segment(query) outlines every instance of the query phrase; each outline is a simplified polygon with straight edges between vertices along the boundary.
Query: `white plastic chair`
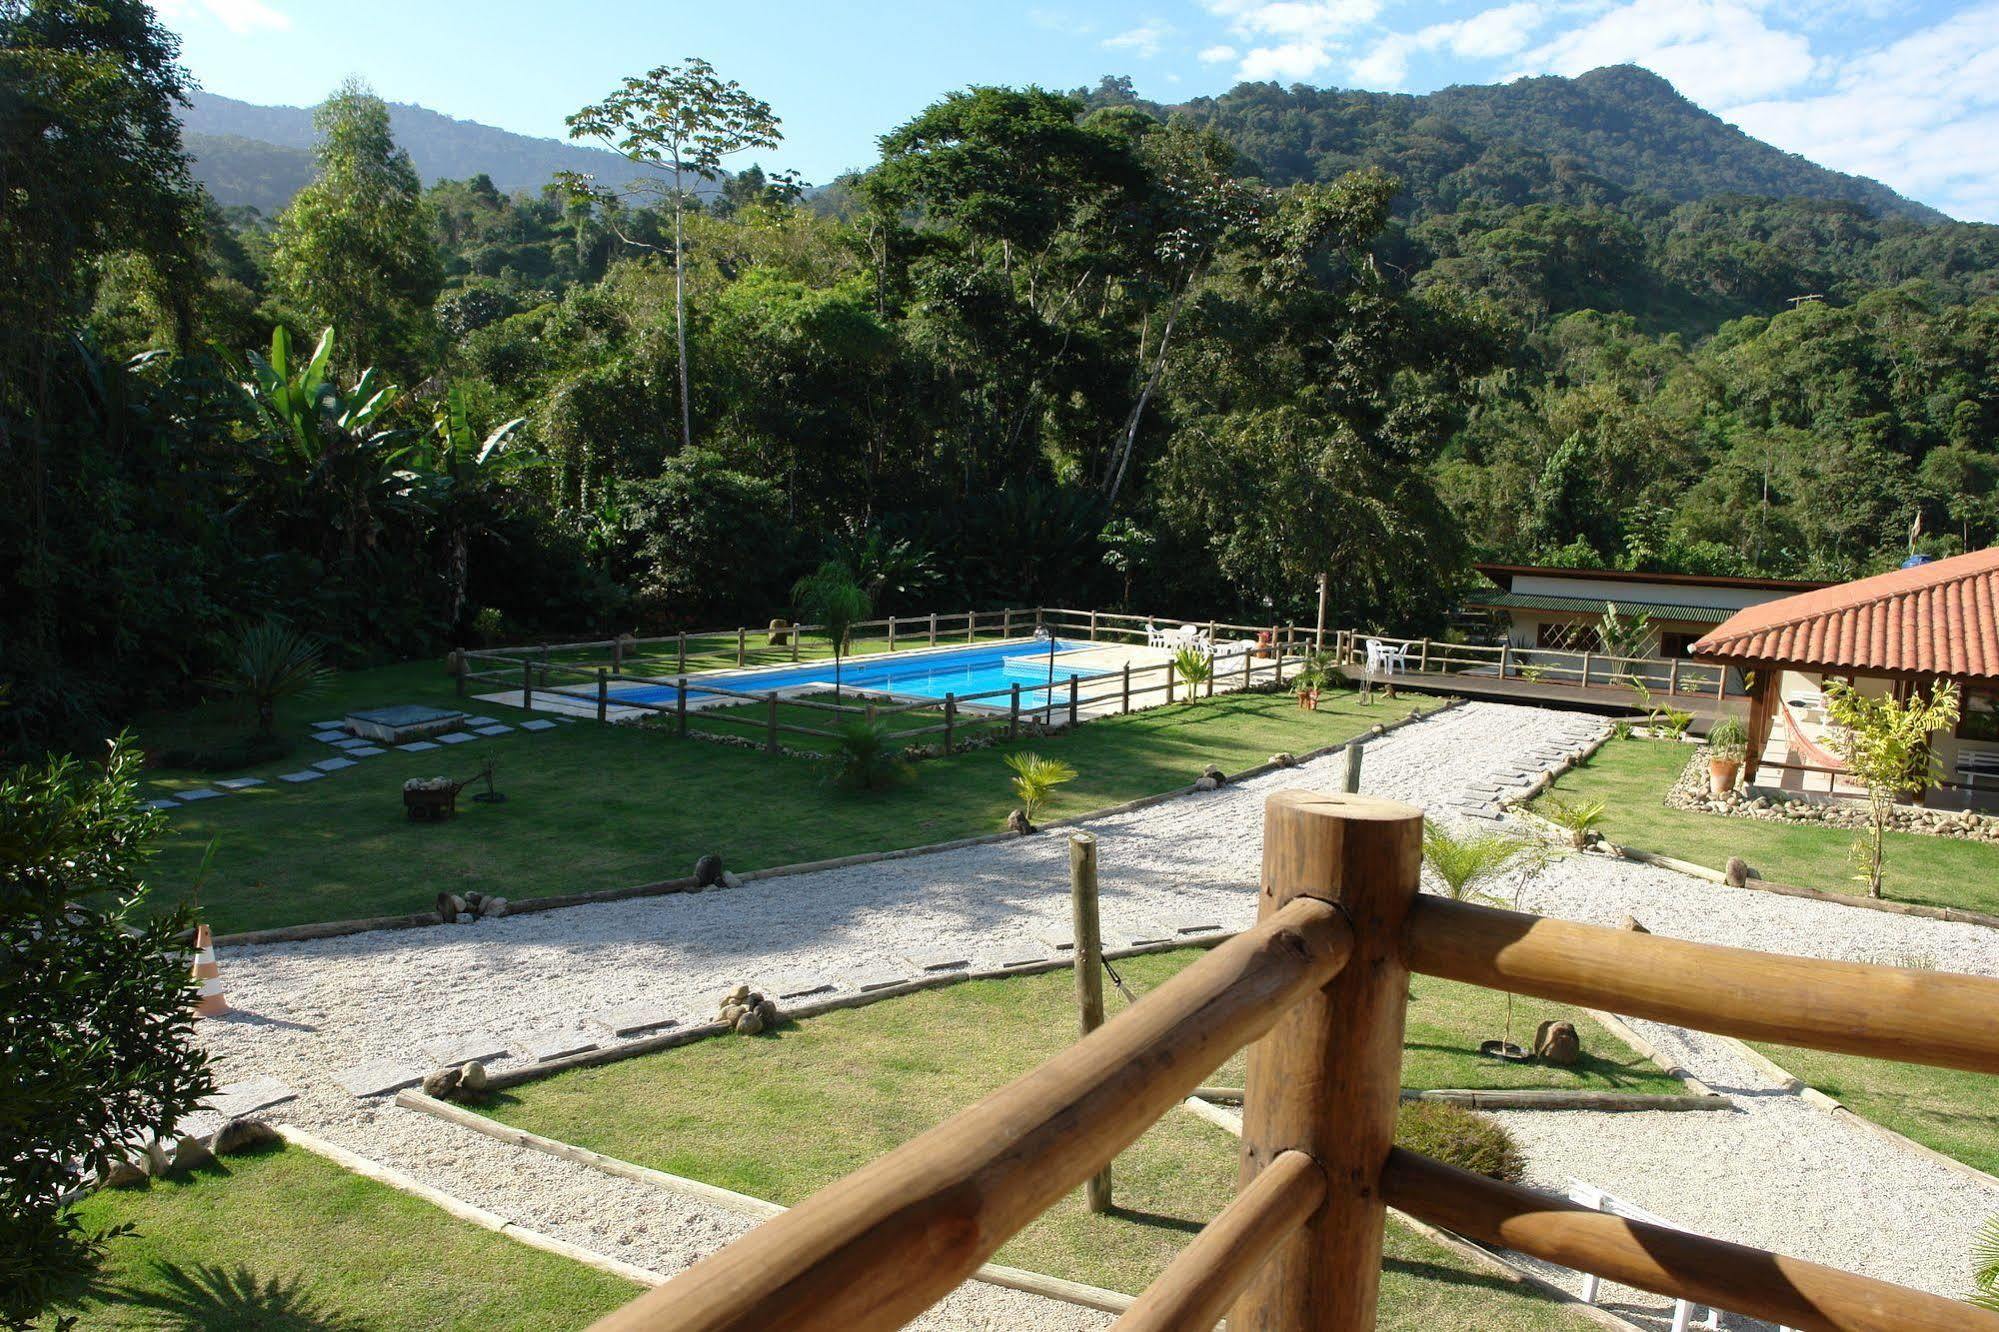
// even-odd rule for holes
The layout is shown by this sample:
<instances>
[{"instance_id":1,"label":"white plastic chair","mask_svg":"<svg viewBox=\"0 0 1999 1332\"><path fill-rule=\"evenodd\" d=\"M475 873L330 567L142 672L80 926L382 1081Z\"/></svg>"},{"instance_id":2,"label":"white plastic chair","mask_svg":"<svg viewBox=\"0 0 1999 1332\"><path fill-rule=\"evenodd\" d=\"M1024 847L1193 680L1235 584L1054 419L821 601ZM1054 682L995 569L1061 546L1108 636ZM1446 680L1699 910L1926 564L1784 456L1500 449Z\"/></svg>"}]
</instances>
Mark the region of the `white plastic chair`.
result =
<instances>
[{"instance_id":1,"label":"white plastic chair","mask_svg":"<svg viewBox=\"0 0 1999 1332\"><path fill-rule=\"evenodd\" d=\"M1378 639L1368 639L1366 643L1368 661L1367 668L1370 675L1390 675L1407 670L1407 646L1394 647Z\"/></svg>"}]
</instances>

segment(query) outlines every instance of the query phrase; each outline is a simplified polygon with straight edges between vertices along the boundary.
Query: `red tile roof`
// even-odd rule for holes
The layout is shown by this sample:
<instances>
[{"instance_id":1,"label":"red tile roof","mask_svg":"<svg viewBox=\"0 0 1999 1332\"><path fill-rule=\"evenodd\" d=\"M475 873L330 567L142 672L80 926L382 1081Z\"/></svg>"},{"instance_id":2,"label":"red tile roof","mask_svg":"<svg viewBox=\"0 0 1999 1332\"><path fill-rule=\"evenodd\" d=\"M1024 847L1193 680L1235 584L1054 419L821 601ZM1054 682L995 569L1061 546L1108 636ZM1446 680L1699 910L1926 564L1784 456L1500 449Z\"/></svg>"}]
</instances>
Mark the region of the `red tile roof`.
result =
<instances>
[{"instance_id":1,"label":"red tile roof","mask_svg":"<svg viewBox=\"0 0 1999 1332\"><path fill-rule=\"evenodd\" d=\"M1795 668L1858 673L1910 673L1999 679L1999 546L1764 603L1739 612L1693 646L1693 656L1732 664L1779 663Z\"/></svg>"}]
</instances>

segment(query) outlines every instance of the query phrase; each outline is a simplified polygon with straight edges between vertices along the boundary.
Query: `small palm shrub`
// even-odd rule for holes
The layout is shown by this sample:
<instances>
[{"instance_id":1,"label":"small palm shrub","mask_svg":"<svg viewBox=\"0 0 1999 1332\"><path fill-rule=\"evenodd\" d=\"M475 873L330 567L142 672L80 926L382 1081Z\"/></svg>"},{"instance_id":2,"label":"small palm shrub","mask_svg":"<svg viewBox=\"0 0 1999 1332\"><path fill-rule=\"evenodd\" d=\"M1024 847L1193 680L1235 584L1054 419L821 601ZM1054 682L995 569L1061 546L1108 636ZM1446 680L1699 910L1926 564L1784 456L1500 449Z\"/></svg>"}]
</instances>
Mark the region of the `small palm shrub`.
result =
<instances>
[{"instance_id":1,"label":"small palm shrub","mask_svg":"<svg viewBox=\"0 0 1999 1332\"><path fill-rule=\"evenodd\" d=\"M318 642L274 618L241 632L224 667L211 682L247 703L254 710L257 738L274 736L276 705L284 699L305 697L324 688L332 675L322 661Z\"/></svg>"},{"instance_id":2,"label":"small palm shrub","mask_svg":"<svg viewBox=\"0 0 1999 1332\"><path fill-rule=\"evenodd\" d=\"M1072 766L1063 761L1025 752L1006 754L1005 763L1015 774L1010 783L1030 824L1039 817L1055 787L1075 779L1078 773Z\"/></svg>"},{"instance_id":3,"label":"small palm shrub","mask_svg":"<svg viewBox=\"0 0 1999 1332\"><path fill-rule=\"evenodd\" d=\"M1424 862L1444 888L1447 896L1456 902L1469 899L1502 900L1482 890L1518 861L1529 847L1525 841L1503 833L1468 831L1457 833L1441 823L1426 821L1423 830Z\"/></svg>"},{"instance_id":4,"label":"small palm shrub","mask_svg":"<svg viewBox=\"0 0 1999 1332\"><path fill-rule=\"evenodd\" d=\"M1730 717L1718 721L1711 729L1707 738L1708 747L1712 756L1719 759L1740 761L1746 755L1748 736L1746 728L1740 720Z\"/></svg>"},{"instance_id":5,"label":"small palm shrub","mask_svg":"<svg viewBox=\"0 0 1999 1332\"><path fill-rule=\"evenodd\" d=\"M1987 1219L1974 1240L1972 1254L1973 1267L1973 1290L1968 1298L1970 1304L1999 1313L1999 1215Z\"/></svg>"},{"instance_id":6,"label":"small palm shrub","mask_svg":"<svg viewBox=\"0 0 1999 1332\"><path fill-rule=\"evenodd\" d=\"M1519 1182L1525 1175L1525 1157L1506 1129L1498 1122L1458 1105L1439 1101L1409 1101L1399 1106L1395 1138L1397 1146L1502 1182Z\"/></svg>"},{"instance_id":7,"label":"small palm shrub","mask_svg":"<svg viewBox=\"0 0 1999 1332\"><path fill-rule=\"evenodd\" d=\"M830 777L835 784L857 790L883 790L909 776L913 769L896 743L890 727L884 722L856 719L840 725L829 759Z\"/></svg>"},{"instance_id":8,"label":"small palm shrub","mask_svg":"<svg viewBox=\"0 0 1999 1332\"><path fill-rule=\"evenodd\" d=\"M1588 846L1590 835L1603 823L1607 809L1606 802L1600 798L1574 802L1551 796L1547 808L1548 817L1568 832L1574 849L1581 850Z\"/></svg>"},{"instance_id":9,"label":"small palm shrub","mask_svg":"<svg viewBox=\"0 0 1999 1332\"><path fill-rule=\"evenodd\" d=\"M1213 677L1214 668L1211 656L1199 648L1191 646L1183 646L1174 652L1173 663L1174 672L1187 687L1189 702L1197 696L1202 686L1208 683Z\"/></svg>"}]
</instances>

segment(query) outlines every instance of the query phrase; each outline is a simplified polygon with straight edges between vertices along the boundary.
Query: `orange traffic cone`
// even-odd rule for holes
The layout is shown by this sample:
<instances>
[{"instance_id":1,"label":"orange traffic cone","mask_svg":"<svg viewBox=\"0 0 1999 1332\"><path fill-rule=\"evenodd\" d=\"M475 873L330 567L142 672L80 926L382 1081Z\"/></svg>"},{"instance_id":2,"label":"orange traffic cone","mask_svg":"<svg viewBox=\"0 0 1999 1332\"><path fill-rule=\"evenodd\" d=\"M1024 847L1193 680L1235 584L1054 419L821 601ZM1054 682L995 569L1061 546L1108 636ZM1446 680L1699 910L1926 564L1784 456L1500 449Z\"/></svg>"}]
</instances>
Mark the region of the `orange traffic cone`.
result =
<instances>
[{"instance_id":1,"label":"orange traffic cone","mask_svg":"<svg viewBox=\"0 0 1999 1332\"><path fill-rule=\"evenodd\" d=\"M215 1017L226 1014L229 1010L223 994L219 978L219 970L209 925L202 924L197 927L195 943L197 952L193 966L193 978L200 983L195 1007L196 1016Z\"/></svg>"}]
</instances>

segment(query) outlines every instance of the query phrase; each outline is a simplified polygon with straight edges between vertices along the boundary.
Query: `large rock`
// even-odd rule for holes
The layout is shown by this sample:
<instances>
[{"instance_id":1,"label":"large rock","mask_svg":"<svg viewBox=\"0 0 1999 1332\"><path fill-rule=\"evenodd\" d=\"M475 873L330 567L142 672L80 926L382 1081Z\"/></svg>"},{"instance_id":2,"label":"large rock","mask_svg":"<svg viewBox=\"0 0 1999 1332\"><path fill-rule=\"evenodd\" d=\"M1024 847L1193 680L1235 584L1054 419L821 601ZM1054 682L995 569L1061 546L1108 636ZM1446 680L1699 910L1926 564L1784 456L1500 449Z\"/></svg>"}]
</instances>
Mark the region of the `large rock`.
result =
<instances>
[{"instance_id":1,"label":"large rock","mask_svg":"<svg viewBox=\"0 0 1999 1332\"><path fill-rule=\"evenodd\" d=\"M211 1148L219 1156L236 1155L281 1142L281 1137L272 1126L261 1120L240 1117L227 1120L217 1132Z\"/></svg>"},{"instance_id":2,"label":"large rock","mask_svg":"<svg viewBox=\"0 0 1999 1332\"><path fill-rule=\"evenodd\" d=\"M506 898L494 896L486 896L479 905L479 914L483 917L496 917L503 916L507 910L508 902Z\"/></svg>"},{"instance_id":3,"label":"large rock","mask_svg":"<svg viewBox=\"0 0 1999 1332\"><path fill-rule=\"evenodd\" d=\"M1210 776L1204 775L1193 784L1195 789L1199 791L1212 791L1218 788L1220 784L1216 779Z\"/></svg>"},{"instance_id":4,"label":"large rock","mask_svg":"<svg viewBox=\"0 0 1999 1332\"><path fill-rule=\"evenodd\" d=\"M1024 809L1016 808L1009 813L1006 824L1008 830L1017 834L1024 835L1033 832L1033 828Z\"/></svg>"},{"instance_id":5,"label":"large rock","mask_svg":"<svg viewBox=\"0 0 1999 1332\"><path fill-rule=\"evenodd\" d=\"M1578 1033L1572 1023L1560 1020L1546 1020L1537 1028L1533 1053L1547 1063L1564 1066L1574 1065L1582 1055Z\"/></svg>"},{"instance_id":6,"label":"large rock","mask_svg":"<svg viewBox=\"0 0 1999 1332\"><path fill-rule=\"evenodd\" d=\"M1731 887L1743 887L1752 875L1752 870L1740 856L1730 856L1726 862L1724 874L1725 882Z\"/></svg>"},{"instance_id":7,"label":"large rock","mask_svg":"<svg viewBox=\"0 0 1999 1332\"><path fill-rule=\"evenodd\" d=\"M1202 774L1204 778L1211 779L1216 787L1225 784L1227 780L1226 774L1216 765L1211 763L1205 767Z\"/></svg>"},{"instance_id":8,"label":"large rock","mask_svg":"<svg viewBox=\"0 0 1999 1332\"><path fill-rule=\"evenodd\" d=\"M705 888L713 886L721 881L724 871L723 862L718 855L712 853L702 855L695 864L693 873L697 886Z\"/></svg>"},{"instance_id":9,"label":"large rock","mask_svg":"<svg viewBox=\"0 0 1999 1332\"><path fill-rule=\"evenodd\" d=\"M461 1092L482 1093L491 1085L488 1071L482 1062L473 1059L460 1067L459 1089Z\"/></svg>"},{"instance_id":10,"label":"large rock","mask_svg":"<svg viewBox=\"0 0 1999 1332\"><path fill-rule=\"evenodd\" d=\"M461 1079L461 1070L455 1067L434 1070L424 1076L421 1087L424 1094L437 1099L449 1099L458 1091Z\"/></svg>"},{"instance_id":11,"label":"large rock","mask_svg":"<svg viewBox=\"0 0 1999 1332\"><path fill-rule=\"evenodd\" d=\"M198 1137L191 1135L182 1135L176 1139L173 1155L173 1170L176 1175L214 1164L216 1157L212 1148Z\"/></svg>"},{"instance_id":12,"label":"large rock","mask_svg":"<svg viewBox=\"0 0 1999 1332\"><path fill-rule=\"evenodd\" d=\"M149 1177L147 1170L132 1160L120 1160L112 1164L105 1170L102 1181L104 1187L120 1189L131 1189L140 1187L146 1183Z\"/></svg>"},{"instance_id":13,"label":"large rock","mask_svg":"<svg viewBox=\"0 0 1999 1332\"><path fill-rule=\"evenodd\" d=\"M737 1018L734 1025L734 1029L738 1034L749 1035L758 1034L764 1030L765 1024L760 1013L750 1009Z\"/></svg>"},{"instance_id":14,"label":"large rock","mask_svg":"<svg viewBox=\"0 0 1999 1332\"><path fill-rule=\"evenodd\" d=\"M452 923L456 921L460 908L458 904L459 899L449 892L438 892L435 901L435 909L441 923Z\"/></svg>"}]
</instances>

